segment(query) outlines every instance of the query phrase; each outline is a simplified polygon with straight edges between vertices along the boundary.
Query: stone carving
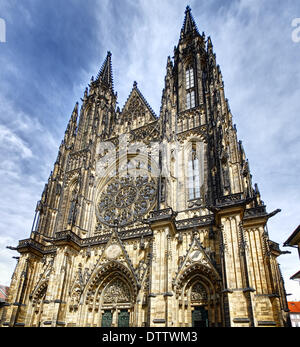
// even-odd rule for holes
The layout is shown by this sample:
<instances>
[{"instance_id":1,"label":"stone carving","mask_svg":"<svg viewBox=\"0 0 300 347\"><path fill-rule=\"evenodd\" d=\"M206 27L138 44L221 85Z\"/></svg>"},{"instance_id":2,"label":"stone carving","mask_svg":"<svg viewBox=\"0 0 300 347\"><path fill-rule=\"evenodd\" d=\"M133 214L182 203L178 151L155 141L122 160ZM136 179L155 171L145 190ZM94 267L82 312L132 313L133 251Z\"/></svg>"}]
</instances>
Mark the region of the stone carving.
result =
<instances>
[{"instance_id":1,"label":"stone carving","mask_svg":"<svg viewBox=\"0 0 300 347\"><path fill-rule=\"evenodd\" d=\"M70 308L73 309L77 309L80 302L81 297L85 287L90 277L90 272L88 268L85 268L84 272L81 263L80 263L73 282L70 288L69 295L71 299L70 304Z\"/></svg>"},{"instance_id":2,"label":"stone carving","mask_svg":"<svg viewBox=\"0 0 300 347\"><path fill-rule=\"evenodd\" d=\"M201 260L203 256L202 255L202 254L200 250L196 250L194 251L190 254L190 258L192 262L199 261Z\"/></svg>"},{"instance_id":3,"label":"stone carving","mask_svg":"<svg viewBox=\"0 0 300 347\"><path fill-rule=\"evenodd\" d=\"M76 152L70 154L67 165L67 170L68 172L79 168L84 167L84 165L87 159L87 155L88 151L86 149Z\"/></svg>"},{"instance_id":4,"label":"stone carving","mask_svg":"<svg viewBox=\"0 0 300 347\"><path fill-rule=\"evenodd\" d=\"M49 279L50 275L53 270L54 257L50 257L48 260L44 256L43 261L44 263L42 273L41 273L33 291L30 295L31 299L32 297L33 299L34 304L37 300L43 296L41 293L44 293L45 288L47 289Z\"/></svg>"},{"instance_id":5,"label":"stone carving","mask_svg":"<svg viewBox=\"0 0 300 347\"><path fill-rule=\"evenodd\" d=\"M135 129L130 132L132 141L142 141L147 144L148 144L152 141L157 141L159 140L160 132L160 124L156 121L137 129Z\"/></svg>"},{"instance_id":6,"label":"stone carving","mask_svg":"<svg viewBox=\"0 0 300 347\"><path fill-rule=\"evenodd\" d=\"M207 295L206 291L200 282L198 282L192 287L191 296L191 300L194 301L198 301L196 302L202 301L206 301L207 299Z\"/></svg>"},{"instance_id":7,"label":"stone carving","mask_svg":"<svg viewBox=\"0 0 300 347\"><path fill-rule=\"evenodd\" d=\"M115 177L107 184L100 197L97 207L97 216L99 221L108 226L113 226L115 221L118 220L119 226L124 226L135 222L139 220L148 212L149 212L155 202L157 191L157 185L155 181L148 173L143 176L134 177L133 175L127 175L121 178Z\"/></svg>"},{"instance_id":8,"label":"stone carving","mask_svg":"<svg viewBox=\"0 0 300 347\"><path fill-rule=\"evenodd\" d=\"M144 115L146 110L145 107L138 96L136 95L137 96L133 96L128 106L128 113L131 114L132 118L134 119Z\"/></svg>"},{"instance_id":9,"label":"stone carving","mask_svg":"<svg viewBox=\"0 0 300 347\"><path fill-rule=\"evenodd\" d=\"M76 219L78 210L78 191L75 189L72 193L72 199L70 205L69 213L68 218L68 223L69 225L73 225L76 223Z\"/></svg>"},{"instance_id":10,"label":"stone carving","mask_svg":"<svg viewBox=\"0 0 300 347\"><path fill-rule=\"evenodd\" d=\"M120 246L116 244L113 244L111 245L107 248L105 252L106 258L111 259L109 260L114 259L115 259L119 256L121 252L121 248Z\"/></svg>"},{"instance_id":11,"label":"stone carving","mask_svg":"<svg viewBox=\"0 0 300 347\"><path fill-rule=\"evenodd\" d=\"M113 303L119 303L130 302L130 292L128 288L123 281L119 280L120 279L116 279L112 282L111 282L105 290L103 298L103 302L106 304Z\"/></svg>"}]
</instances>

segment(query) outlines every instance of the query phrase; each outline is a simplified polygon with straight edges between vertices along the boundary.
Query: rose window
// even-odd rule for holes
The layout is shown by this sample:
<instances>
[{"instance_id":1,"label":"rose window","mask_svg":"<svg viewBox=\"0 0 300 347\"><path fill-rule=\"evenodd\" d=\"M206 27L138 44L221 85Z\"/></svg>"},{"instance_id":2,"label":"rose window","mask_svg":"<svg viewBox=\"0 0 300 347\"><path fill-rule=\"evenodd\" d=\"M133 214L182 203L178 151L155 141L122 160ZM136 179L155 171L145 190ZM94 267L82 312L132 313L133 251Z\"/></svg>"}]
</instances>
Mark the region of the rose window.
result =
<instances>
[{"instance_id":1,"label":"rose window","mask_svg":"<svg viewBox=\"0 0 300 347\"><path fill-rule=\"evenodd\" d=\"M109 181L100 195L97 206L97 216L99 221L109 226L113 226L117 220L119 226L124 226L135 222L139 220L153 208L156 200L157 190L157 183L147 172L142 176L135 177L135 176L128 175L121 177L116 176Z\"/></svg>"}]
</instances>

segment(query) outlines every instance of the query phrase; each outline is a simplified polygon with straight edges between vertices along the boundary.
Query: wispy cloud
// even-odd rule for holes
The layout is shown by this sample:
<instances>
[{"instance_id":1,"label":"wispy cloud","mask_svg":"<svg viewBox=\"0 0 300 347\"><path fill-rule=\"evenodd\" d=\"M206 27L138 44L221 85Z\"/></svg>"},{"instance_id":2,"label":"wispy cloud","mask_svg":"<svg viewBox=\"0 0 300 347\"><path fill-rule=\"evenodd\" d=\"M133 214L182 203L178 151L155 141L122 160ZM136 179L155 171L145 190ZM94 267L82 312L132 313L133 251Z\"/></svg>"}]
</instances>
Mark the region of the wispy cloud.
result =
<instances>
[{"instance_id":1,"label":"wispy cloud","mask_svg":"<svg viewBox=\"0 0 300 347\"><path fill-rule=\"evenodd\" d=\"M28 158L33 156L32 152L29 147L25 144L23 140L14 134L11 130L6 127L2 125L0 125L0 150L2 153L9 152L14 152L18 153L21 157L22 158Z\"/></svg>"}]
</instances>

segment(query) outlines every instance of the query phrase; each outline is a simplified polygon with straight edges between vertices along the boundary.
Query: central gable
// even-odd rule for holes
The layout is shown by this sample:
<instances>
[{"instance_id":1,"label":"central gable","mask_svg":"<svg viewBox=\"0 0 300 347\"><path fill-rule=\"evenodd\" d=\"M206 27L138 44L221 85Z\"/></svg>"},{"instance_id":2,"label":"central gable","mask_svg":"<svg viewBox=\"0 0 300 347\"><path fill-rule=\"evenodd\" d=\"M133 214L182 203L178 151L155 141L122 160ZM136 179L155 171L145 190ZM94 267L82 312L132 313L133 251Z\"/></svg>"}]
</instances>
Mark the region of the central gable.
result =
<instances>
[{"instance_id":1,"label":"central gable","mask_svg":"<svg viewBox=\"0 0 300 347\"><path fill-rule=\"evenodd\" d=\"M133 88L123 108L120 116L121 120L121 124L127 124L128 128L132 130L133 129L139 128L152 122L158 120L154 112L138 88L136 82L134 82Z\"/></svg>"}]
</instances>

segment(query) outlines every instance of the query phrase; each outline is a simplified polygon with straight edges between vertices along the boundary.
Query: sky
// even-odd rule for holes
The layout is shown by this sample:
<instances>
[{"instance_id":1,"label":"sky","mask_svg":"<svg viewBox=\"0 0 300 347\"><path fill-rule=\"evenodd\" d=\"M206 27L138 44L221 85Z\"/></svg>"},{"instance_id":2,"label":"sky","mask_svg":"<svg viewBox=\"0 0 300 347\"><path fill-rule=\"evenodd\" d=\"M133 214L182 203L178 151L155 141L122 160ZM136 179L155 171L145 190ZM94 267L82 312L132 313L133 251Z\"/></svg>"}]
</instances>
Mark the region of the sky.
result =
<instances>
[{"instance_id":1,"label":"sky","mask_svg":"<svg viewBox=\"0 0 300 347\"><path fill-rule=\"evenodd\" d=\"M0 32L5 22L5 40L0 41L0 283L8 286L17 261L11 257L19 255L5 247L17 245L18 241L29 237L34 215L35 208L52 169L69 119L76 102L80 100L92 76L96 76L108 52L112 52L114 84L121 110L135 81L155 113L159 115L160 105L168 55L173 56L174 48L178 43L186 6L190 6L199 31L211 37L225 83L225 91L238 132L238 138L242 141L249 161L254 183L258 183L262 198L270 212L281 208L281 212L269 220L268 227L270 238L279 244L284 251L291 250L291 255L283 255L278 258L288 294L288 300L300 300L300 285L289 278L300 269L300 262L296 249L282 248L283 244L300 223L299 214L300 191L299 187L300 151L300 38L291 23L300 16L300 2L296 0L202 0L191 0L187 2L179 0L0 0Z\"/></svg>"}]
</instances>

